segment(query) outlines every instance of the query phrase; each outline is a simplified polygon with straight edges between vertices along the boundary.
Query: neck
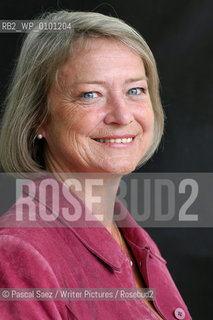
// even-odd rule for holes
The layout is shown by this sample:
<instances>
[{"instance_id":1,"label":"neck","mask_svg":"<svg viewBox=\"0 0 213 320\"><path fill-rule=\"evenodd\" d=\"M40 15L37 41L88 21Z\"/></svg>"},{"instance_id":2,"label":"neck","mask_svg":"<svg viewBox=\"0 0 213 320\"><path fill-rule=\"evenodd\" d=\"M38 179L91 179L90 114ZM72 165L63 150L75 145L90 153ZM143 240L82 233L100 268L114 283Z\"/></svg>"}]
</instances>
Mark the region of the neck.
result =
<instances>
[{"instance_id":1,"label":"neck","mask_svg":"<svg viewBox=\"0 0 213 320\"><path fill-rule=\"evenodd\" d=\"M116 196L120 181L121 177L117 175L108 173L74 173L54 172L51 170L52 174L59 180L64 184L84 202L86 206L100 221L108 230L112 234L115 226L113 222L114 214L114 207Z\"/></svg>"}]
</instances>

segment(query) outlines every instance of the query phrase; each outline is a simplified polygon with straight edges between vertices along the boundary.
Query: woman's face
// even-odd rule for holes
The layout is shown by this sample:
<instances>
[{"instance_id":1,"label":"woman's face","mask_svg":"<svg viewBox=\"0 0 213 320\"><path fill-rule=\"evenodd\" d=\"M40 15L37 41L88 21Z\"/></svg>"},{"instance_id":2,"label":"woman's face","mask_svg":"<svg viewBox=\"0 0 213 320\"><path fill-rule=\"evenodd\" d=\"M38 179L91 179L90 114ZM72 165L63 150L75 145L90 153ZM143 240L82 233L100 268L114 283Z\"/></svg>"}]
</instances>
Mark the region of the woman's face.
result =
<instances>
[{"instance_id":1,"label":"woman's face","mask_svg":"<svg viewBox=\"0 0 213 320\"><path fill-rule=\"evenodd\" d=\"M49 92L50 112L49 120L41 132L47 142L46 156L49 170L67 172L105 172L122 175L133 171L150 146L153 136L154 118L143 61L138 54L119 42L114 40L100 38L89 40L85 47L79 50L77 41L74 53L58 71L58 80L52 84Z\"/></svg>"}]
</instances>

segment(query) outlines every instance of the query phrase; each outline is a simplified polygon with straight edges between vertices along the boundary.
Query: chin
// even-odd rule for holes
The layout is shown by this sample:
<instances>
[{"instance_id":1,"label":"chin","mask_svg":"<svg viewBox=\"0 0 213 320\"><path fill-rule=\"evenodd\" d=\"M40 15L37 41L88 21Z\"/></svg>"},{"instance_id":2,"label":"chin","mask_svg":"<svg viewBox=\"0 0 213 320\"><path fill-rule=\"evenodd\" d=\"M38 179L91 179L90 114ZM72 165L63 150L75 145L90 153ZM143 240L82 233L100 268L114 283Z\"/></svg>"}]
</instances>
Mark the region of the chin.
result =
<instances>
[{"instance_id":1,"label":"chin","mask_svg":"<svg viewBox=\"0 0 213 320\"><path fill-rule=\"evenodd\" d=\"M126 162L122 163L117 163L111 164L106 167L105 172L118 175L125 175L129 174L135 170L137 165L138 164L133 164L128 162L124 163Z\"/></svg>"}]
</instances>

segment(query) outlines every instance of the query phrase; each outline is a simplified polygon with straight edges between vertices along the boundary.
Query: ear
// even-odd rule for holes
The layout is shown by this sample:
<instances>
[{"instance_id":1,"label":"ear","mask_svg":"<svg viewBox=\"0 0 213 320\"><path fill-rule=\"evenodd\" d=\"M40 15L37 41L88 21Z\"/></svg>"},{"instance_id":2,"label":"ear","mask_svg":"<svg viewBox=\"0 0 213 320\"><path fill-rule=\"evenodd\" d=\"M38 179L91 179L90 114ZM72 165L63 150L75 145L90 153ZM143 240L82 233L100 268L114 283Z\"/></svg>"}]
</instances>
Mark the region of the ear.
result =
<instances>
[{"instance_id":1,"label":"ear","mask_svg":"<svg viewBox=\"0 0 213 320\"><path fill-rule=\"evenodd\" d=\"M40 128L36 129L35 139L36 138L40 140L44 138L46 138L46 133L44 129L43 128Z\"/></svg>"}]
</instances>

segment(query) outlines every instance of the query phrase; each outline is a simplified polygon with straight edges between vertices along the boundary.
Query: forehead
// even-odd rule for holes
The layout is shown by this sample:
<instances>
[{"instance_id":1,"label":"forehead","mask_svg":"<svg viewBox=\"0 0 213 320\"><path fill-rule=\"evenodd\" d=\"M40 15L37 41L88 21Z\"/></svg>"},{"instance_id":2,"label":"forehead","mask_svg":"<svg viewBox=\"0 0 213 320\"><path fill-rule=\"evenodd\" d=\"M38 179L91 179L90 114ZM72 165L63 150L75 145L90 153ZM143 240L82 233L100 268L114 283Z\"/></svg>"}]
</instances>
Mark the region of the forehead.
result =
<instances>
[{"instance_id":1,"label":"forehead","mask_svg":"<svg viewBox=\"0 0 213 320\"><path fill-rule=\"evenodd\" d=\"M102 75L128 75L131 71L131 73L135 73L135 76L145 76L145 71L143 61L140 55L126 45L117 40L105 38L97 38L93 39L88 39L84 42L77 40L73 48L70 56L67 60L65 64L59 69L59 74L61 79L66 80L64 79L78 78L78 80L82 78L95 78Z\"/></svg>"},{"instance_id":2,"label":"forehead","mask_svg":"<svg viewBox=\"0 0 213 320\"><path fill-rule=\"evenodd\" d=\"M101 38L92 38L82 39L76 40L73 46L72 51L72 57L75 57L81 55L87 55L91 53L93 54L96 53L101 53L105 52L105 55L109 54L109 57L113 50L113 54L118 56L118 58L121 54L134 55L139 57L139 54L131 48L116 39L110 38L105 37L107 38L99 37Z\"/></svg>"}]
</instances>

